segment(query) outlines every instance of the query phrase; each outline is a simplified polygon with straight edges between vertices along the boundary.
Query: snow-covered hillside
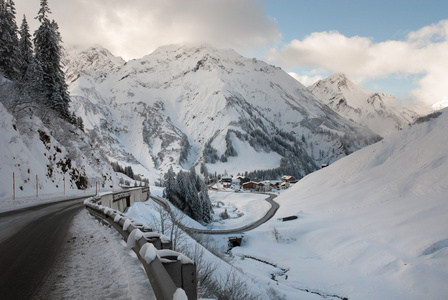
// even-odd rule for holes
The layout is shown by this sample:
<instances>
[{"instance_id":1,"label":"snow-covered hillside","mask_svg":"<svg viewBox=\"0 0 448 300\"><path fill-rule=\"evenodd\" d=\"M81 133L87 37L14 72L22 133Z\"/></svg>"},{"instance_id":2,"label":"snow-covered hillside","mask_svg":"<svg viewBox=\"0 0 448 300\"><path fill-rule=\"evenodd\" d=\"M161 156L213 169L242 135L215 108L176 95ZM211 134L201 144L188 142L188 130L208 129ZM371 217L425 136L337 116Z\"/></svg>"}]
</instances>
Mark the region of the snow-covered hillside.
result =
<instances>
[{"instance_id":1,"label":"snow-covered hillside","mask_svg":"<svg viewBox=\"0 0 448 300\"><path fill-rule=\"evenodd\" d=\"M209 172L225 172L234 173L295 165L302 175L312 172L322 163L330 163L377 140L378 137L341 117L319 102L306 88L280 69L255 59L244 58L232 50L219 50L209 46L190 46L173 45L162 47L142 58L125 62L98 45L85 50L71 49L66 54L67 77L72 99L72 108L83 118L86 129L92 138L98 142L111 160L133 166L134 171L156 179L172 165L176 168L189 168L204 162Z\"/></svg>"},{"instance_id":2,"label":"snow-covered hillside","mask_svg":"<svg viewBox=\"0 0 448 300\"><path fill-rule=\"evenodd\" d=\"M315 292L333 299L330 295L351 299L446 299L448 290L448 197L448 108L427 118L422 118L415 124L387 137L380 142L360 150L336 162L330 166L307 176L290 189L281 194L276 200L281 205L276 217L283 217L295 214L300 218L285 223L275 219L246 234L246 245L232 249L234 255L246 255L256 257L290 269L283 275L278 277L278 290L286 294L288 299L316 299ZM247 271L251 270L260 280L271 281L269 272L275 272L274 268L260 273L261 263L250 259L238 260L239 266ZM276 230L278 243L273 235Z\"/></svg>"},{"instance_id":3,"label":"snow-covered hillside","mask_svg":"<svg viewBox=\"0 0 448 300\"><path fill-rule=\"evenodd\" d=\"M368 128L382 136L386 136L409 125L419 116L394 97L388 94L371 92L355 84L347 78L344 74L336 73L325 79L318 81L309 88L319 101L327 105L342 116Z\"/></svg>"},{"instance_id":4,"label":"snow-covered hillside","mask_svg":"<svg viewBox=\"0 0 448 300\"><path fill-rule=\"evenodd\" d=\"M67 194L71 194L75 191L80 193L80 189L95 187L98 181L101 188L109 188L116 187L119 180L109 163L83 132L74 126L60 119L52 117L51 112L47 113L49 120L44 124L40 118L23 108L19 110L15 118L0 101L0 124L1 128L0 141L0 199L2 208L11 206L17 208L20 203L19 198L27 197L28 203L37 193L39 197L53 197L58 194L64 196L64 185ZM16 201L13 200L13 176L15 180L15 191ZM36 186L40 188L36 194Z\"/></svg>"}]
</instances>

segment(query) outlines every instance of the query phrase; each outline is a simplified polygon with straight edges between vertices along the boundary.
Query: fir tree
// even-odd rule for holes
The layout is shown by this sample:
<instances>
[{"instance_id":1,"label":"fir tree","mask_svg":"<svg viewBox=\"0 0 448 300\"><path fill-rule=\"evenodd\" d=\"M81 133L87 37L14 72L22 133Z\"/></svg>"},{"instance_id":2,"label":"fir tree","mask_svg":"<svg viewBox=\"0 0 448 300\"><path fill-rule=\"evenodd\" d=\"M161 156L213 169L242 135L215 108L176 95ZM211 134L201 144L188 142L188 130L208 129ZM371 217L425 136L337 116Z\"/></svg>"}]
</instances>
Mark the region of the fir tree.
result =
<instances>
[{"instance_id":1,"label":"fir tree","mask_svg":"<svg viewBox=\"0 0 448 300\"><path fill-rule=\"evenodd\" d=\"M170 168L166 174L164 176L165 196L168 200L172 201L172 199L175 193L176 177L172 167L170 167Z\"/></svg>"},{"instance_id":2,"label":"fir tree","mask_svg":"<svg viewBox=\"0 0 448 300\"><path fill-rule=\"evenodd\" d=\"M81 130L84 131L84 127L83 120L81 117L77 117L76 122L77 127Z\"/></svg>"},{"instance_id":3,"label":"fir tree","mask_svg":"<svg viewBox=\"0 0 448 300\"><path fill-rule=\"evenodd\" d=\"M33 47L31 39L31 36L29 32L29 27L25 16L24 14L23 18L19 33L20 33L19 45L20 61L19 70L20 68L20 74L22 78L26 77L27 71L31 65L33 61Z\"/></svg>"},{"instance_id":4,"label":"fir tree","mask_svg":"<svg viewBox=\"0 0 448 300\"><path fill-rule=\"evenodd\" d=\"M15 18L15 3L11 0L0 0L0 70L6 78L13 80L18 78L20 73L19 67L20 63L19 55L18 30Z\"/></svg>"},{"instance_id":5,"label":"fir tree","mask_svg":"<svg viewBox=\"0 0 448 300\"><path fill-rule=\"evenodd\" d=\"M179 172L176 177L175 190L175 195L177 196L178 202L177 204L178 208L186 212L187 214L191 215L191 211L187 205L186 196L189 191L188 192L187 178L186 174L182 171L179 171Z\"/></svg>"},{"instance_id":6,"label":"fir tree","mask_svg":"<svg viewBox=\"0 0 448 300\"><path fill-rule=\"evenodd\" d=\"M201 188L201 190L199 194L199 199L201 203L202 208L201 215L201 219L206 223L210 223L212 220L212 216L210 215L214 212L213 211L210 199L208 193L208 189L206 185L202 183Z\"/></svg>"},{"instance_id":7,"label":"fir tree","mask_svg":"<svg viewBox=\"0 0 448 300\"><path fill-rule=\"evenodd\" d=\"M42 83L44 96L47 101L47 105L59 113L65 120L70 120L70 116L68 108L70 100L64 74L61 63L62 47L61 45L62 41L58 26L55 21L50 22L47 16L51 12L48 6L47 0L41 0L41 6L37 18L41 24L34 34L35 63L39 64L42 70Z\"/></svg>"}]
</instances>

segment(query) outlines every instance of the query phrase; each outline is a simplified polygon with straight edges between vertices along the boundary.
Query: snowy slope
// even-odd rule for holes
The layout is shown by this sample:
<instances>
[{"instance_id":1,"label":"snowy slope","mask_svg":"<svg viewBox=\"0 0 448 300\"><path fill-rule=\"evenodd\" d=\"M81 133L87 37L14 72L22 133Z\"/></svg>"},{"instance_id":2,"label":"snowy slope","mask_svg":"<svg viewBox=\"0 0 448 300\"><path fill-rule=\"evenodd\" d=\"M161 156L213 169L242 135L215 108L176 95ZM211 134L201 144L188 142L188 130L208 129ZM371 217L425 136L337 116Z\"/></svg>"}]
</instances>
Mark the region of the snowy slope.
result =
<instances>
[{"instance_id":1,"label":"snowy slope","mask_svg":"<svg viewBox=\"0 0 448 300\"><path fill-rule=\"evenodd\" d=\"M32 198L37 196L41 199L58 195L64 195L64 179L66 194L81 193L80 189L95 187L96 182L100 183L102 188L111 188L119 182L109 163L83 132L62 120L55 118L45 124L35 115L29 114L24 110L20 110L17 118L12 115L0 101L0 203L0 210L26 205L27 202L32 202ZM16 200L13 202L13 176L15 180L15 192ZM40 189L36 193L36 185ZM20 202L22 197L27 199Z\"/></svg>"},{"instance_id":2,"label":"snowy slope","mask_svg":"<svg viewBox=\"0 0 448 300\"><path fill-rule=\"evenodd\" d=\"M361 127L341 117L317 101L306 88L280 69L255 59L244 58L234 51L217 49L207 46L172 45L163 47L142 58L125 62L98 45L84 50L74 49L69 50L66 57L67 74L74 110L83 117L86 129L101 142L110 159L120 161L156 178L171 166L187 168L205 162L210 170L238 172L277 168L281 165L281 159L294 160L303 175L313 171L321 163L332 162L378 139L371 133L363 132ZM257 153L247 159L243 153Z\"/></svg>"},{"instance_id":3,"label":"snowy slope","mask_svg":"<svg viewBox=\"0 0 448 300\"><path fill-rule=\"evenodd\" d=\"M448 107L448 99L445 99L441 100L435 103L431 106L431 109L434 111L440 110L444 108Z\"/></svg>"},{"instance_id":4,"label":"snowy slope","mask_svg":"<svg viewBox=\"0 0 448 300\"><path fill-rule=\"evenodd\" d=\"M312 93L323 103L327 105L342 116L368 128L382 136L386 136L407 126L419 116L394 97L388 94L382 93L373 93L355 84L347 78L344 74L336 73L325 79L318 81L309 88Z\"/></svg>"},{"instance_id":5,"label":"snowy slope","mask_svg":"<svg viewBox=\"0 0 448 300\"><path fill-rule=\"evenodd\" d=\"M380 142L356 152L315 173L309 175L275 199L281 205L276 217L282 217L294 214L299 216L298 220L286 222L272 220L252 232L247 233L247 242L245 246L233 249L233 254L258 257L291 269L287 272L288 278L279 277L278 289L286 294L288 299L316 299L310 291L352 299L445 299L448 292L446 281L448 277L448 162L448 112L446 108L440 116L418 123L389 136ZM268 274L260 274L258 262L246 259L238 262L239 267L250 270L262 280L270 281ZM274 242L273 228L279 232L279 243Z\"/></svg>"}]
</instances>

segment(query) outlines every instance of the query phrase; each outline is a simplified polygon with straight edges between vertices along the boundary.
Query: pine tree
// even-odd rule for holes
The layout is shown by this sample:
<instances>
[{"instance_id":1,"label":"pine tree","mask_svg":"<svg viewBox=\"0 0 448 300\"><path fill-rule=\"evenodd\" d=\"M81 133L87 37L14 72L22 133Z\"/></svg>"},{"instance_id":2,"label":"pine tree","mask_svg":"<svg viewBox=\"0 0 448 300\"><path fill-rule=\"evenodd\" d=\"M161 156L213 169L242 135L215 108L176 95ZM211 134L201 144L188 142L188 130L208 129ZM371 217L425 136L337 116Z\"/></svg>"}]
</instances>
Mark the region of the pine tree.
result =
<instances>
[{"instance_id":1,"label":"pine tree","mask_svg":"<svg viewBox=\"0 0 448 300\"><path fill-rule=\"evenodd\" d=\"M206 223L210 223L212 220L212 216L210 215L214 212L213 211L211 203L208 192L208 187L204 184L201 185L201 190L199 194L199 201L200 199L202 209L201 214L201 219Z\"/></svg>"},{"instance_id":2,"label":"pine tree","mask_svg":"<svg viewBox=\"0 0 448 300\"><path fill-rule=\"evenodd\" d=\"M168 200L172 201L172 199L175 193L176 180L176 176L174 172L172 167L170 167L170 168L166 174L164 176L165 196Z\"/></svg>"},{"instance_id":3,"label":"pine tree","mask_svg":"<svg viewBox=\"0 0 448 300\"><path fill-rule=\"evenodd\" d=\"M81 117L77 117L76 122L76 124L80 130L84 131L84 127L83 120Z\"/></svg>"},{"instance_id":4,"label":"pine tree","mask_svg":"<svg viewBox=\"0 0 448 300\"><path fill-rule=\"evenodd\" d=\"M124 174L133 179L134 179L134 173L131 166L126 166L124 170Z\"/></svg>"},{"instance_id":5,"label":"pine tree","mask_svg":"<svg viewBox=\"0 0 448 300\"><path fill-rule=\"evenodd\" d=\"M185 200L187 207L188 208L186 212L194 219L200 221L202 216L202 204L199 199L198 191L195 186L195 182L193 181L191 176L187 176L186 178L185 185Z\"/></svg>"},{"instance_id":6,"label":"pine tree","mask_svg":"<svg viewBox=\"0 0 448 300\"><path fill-rule=\"evenodd\" d=\"M27 72L28 68L30 67L33 61L33 47L31 39L31 36L29 32L29 27L25 16L24 14L23 18L19 33L20 33L19 46L20 59L20 63L19 68L21 77L25 79Z\"/></svg>"},{"instance_id":7,"label":"pine tree","mask_svg":"<svg viewBox=\"0 0 448 300\"><path fill-rule=\"evenodd\" d=\"M179 171L179 172L176 177L175 186L175 194L177 198L178 202L177 204L178 208L184 211L191 216L189 207L186 202L188 190L188 186L187 182L188 182L187 176L183 171Z\"/></svg>"},{"instance_id":8,"label":"pine tree","mask_svg":"<svg viewBox=\"0 0 448 300\"><path fill-rule=\"evenodd\" d=\"M20 73L19 67L20 63L19 55L18 30L15 18L15 3L11 0L0 0L0 72L7 78L13 80L18 78Z\"/></svg>"},{"instance_id":9,"label":"pine tree","mask_svg":"<svg viewBox=\"0 0 448 300\"><path fill-rule=\"evenodd\" d=\"M62 41L58 26L55 21L50 22L47 15L51 13L47 0L41 0L41 7L36 18L41 24L34 34L35 63L39 64L42 69L42 83L44 96L46 100L46 104L51 108L58 112L63 119L70 120L69 107L70 102L67 85L65 81L65 75L62 69L61 59L62 51Z\"/></svg>"},{"instance_id":10,"label":"pine tree","mask_svg":"<svg viewBox=\"0 0 448 300\"><path fill-rule=\"evenodd\" d=\"M200 166L200 173L204 175L204 178L207 178L208 176L208 172L207 167L206 167L204 162L202 162Z\"/></svg>"},{"instance_id":11,"label":"pine tree","mask_svg":"<svg viewBox=\"0 0 448 300\"><path fill-rule=\"evenodd\" d=\"M196 191L199 191L201 186L201 180L199 176L196 173L195 167L193 167L190 169L189 178L190 182L192 183L195 188Z\"/></svg>"}]
</instances>

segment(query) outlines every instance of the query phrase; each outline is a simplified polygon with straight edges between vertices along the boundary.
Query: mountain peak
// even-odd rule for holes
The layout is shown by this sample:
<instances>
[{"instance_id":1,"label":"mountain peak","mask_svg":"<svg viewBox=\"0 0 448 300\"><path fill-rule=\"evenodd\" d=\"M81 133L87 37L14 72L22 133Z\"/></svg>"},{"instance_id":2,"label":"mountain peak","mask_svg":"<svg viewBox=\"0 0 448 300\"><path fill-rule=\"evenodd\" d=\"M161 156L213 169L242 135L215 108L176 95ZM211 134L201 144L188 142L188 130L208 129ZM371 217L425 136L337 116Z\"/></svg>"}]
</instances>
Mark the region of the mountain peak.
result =
<instances>
[{"instance_id":1,"label":"mountain peak","mask_svg":"<svg viewBox=\"0 0 448 300\"><path fill-rule=\"evenodd\" d=\"M331 75L328 78L329 80L334 81L342 81L347 80L347 78L345 74L343 73L335 73Z\"/></svg>"},{"instance_id":2,"label":"mountain peak","mask_svg":"<svg viewBox=\"0 0 448 300\"><path fill-rule=\"evenodd\" d=\"M310 87L310 91L324 104L328 106L344 117L369 128L380 135L385 136L393 132L402 128L416 119L419 116L394 97L388 94L382 93L375 93L355 84L342 73L336 73L326 78L319 81Z\"/></svg>"},{"instance_id":3,"label":"mountain peak","mask_svg":"<svg viewBox=\"0 0 448 300\"><path fill-rule=\"evenodd\" d=\"M77 46L69 48L66 55L64 64L66 65L68 69L75 69L68 72L69 73L78 73L84 70L111 70L125 64L125 61L121 57L117 57L113 55L110 51L99 44L85 48ZM71 80L74 78L69 78L67 79Z\"/></svg>"}]
</instances>

